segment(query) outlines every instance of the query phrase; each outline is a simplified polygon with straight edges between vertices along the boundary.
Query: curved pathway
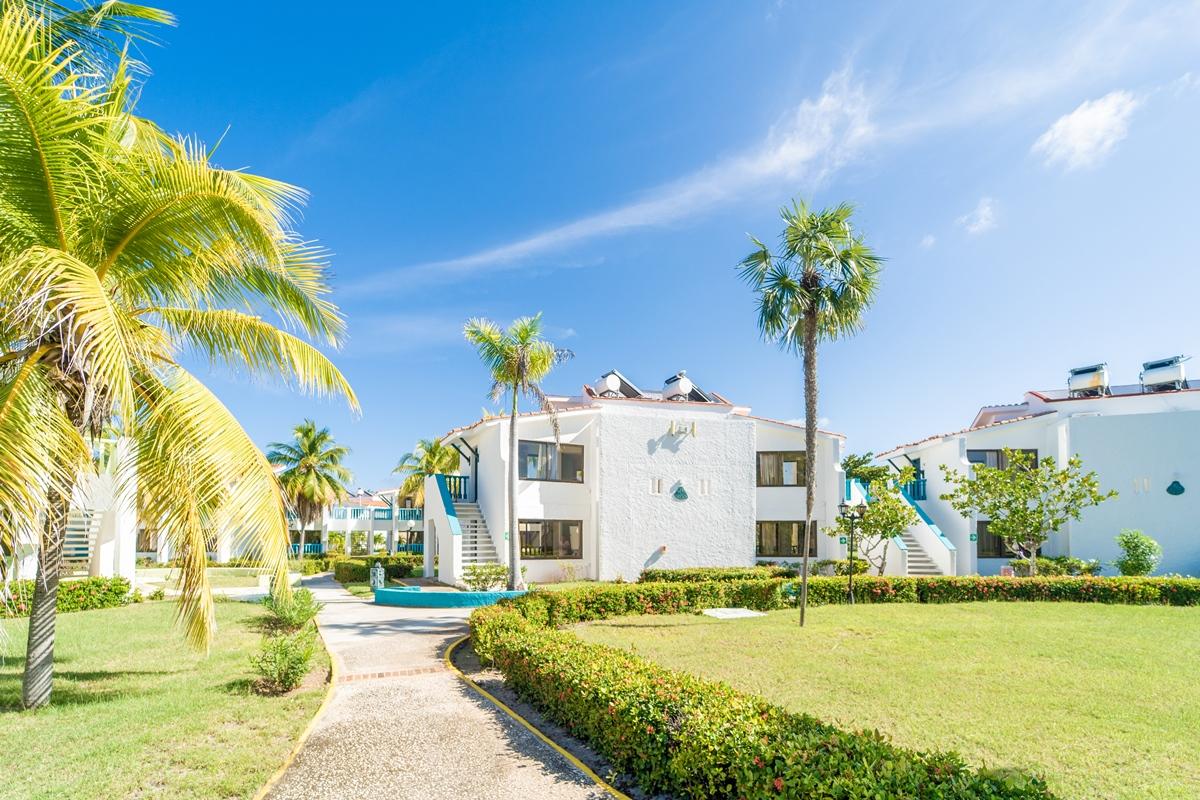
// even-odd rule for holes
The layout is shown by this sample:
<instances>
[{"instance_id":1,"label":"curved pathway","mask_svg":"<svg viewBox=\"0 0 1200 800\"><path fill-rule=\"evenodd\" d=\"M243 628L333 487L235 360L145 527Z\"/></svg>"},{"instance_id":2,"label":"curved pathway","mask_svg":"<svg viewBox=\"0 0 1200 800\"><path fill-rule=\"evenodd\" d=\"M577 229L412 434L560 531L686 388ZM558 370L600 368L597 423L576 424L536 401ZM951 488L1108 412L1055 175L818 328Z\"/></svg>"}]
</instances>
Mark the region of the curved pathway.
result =
<instances>
[{"instance_id":1,"label":"curved pathway","mask_svg":"<svg viewBox=\"0 0 1200 800\"><path fill-rule=\"evenodd\" d=\"M609 797L561 756L466 687L442 662L443 650L467 632L468 609L410 609L381 606L349 594L329 576L316 576L303 582L325 606L319 617L322 634L340 673L333 697L306 743L268 797L277 800L376 798L383 800L541 798L571 800Z\"/></svg>"}]
</instances>

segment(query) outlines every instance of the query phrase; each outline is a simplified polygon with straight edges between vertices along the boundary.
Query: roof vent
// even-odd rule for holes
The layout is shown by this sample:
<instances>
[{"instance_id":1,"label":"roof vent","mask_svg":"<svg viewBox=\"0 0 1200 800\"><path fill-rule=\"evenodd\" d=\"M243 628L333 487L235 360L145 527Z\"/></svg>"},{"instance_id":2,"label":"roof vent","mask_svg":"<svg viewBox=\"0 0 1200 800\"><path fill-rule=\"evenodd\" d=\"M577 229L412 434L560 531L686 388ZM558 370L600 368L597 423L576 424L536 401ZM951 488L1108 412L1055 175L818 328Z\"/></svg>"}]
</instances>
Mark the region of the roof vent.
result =
<instances>
[{"instance_id":1,"label":"roof vent","mask_svg":"<svg viewBox=\"0 0 1200 800\"><path fill-rule=\"evenodd\" d=\"M1068 378L1068 395L1073 398L1082 397L1094 397L1107 396L1111 394L1108 369L1106 362L1093 365L1071 369Z\"/></svg>"},{"instance_id":2,"label":"roof vent","mask_svg":"<svg viewBox=\"0 0 1200 800\"><path fill-rule=\"evenodd\" d=\"M1188 387L1183 363L1191 357L1179 355L1173 357L1144 362L1140 376L1143 392L1149 392L1179 391Z\"/></svg>"},{"instance_id":3,"label":"roof vent","mask_svg":"<svg viewBox=\"0 0 1200 800\"><path fill-rule=\"evenodd\" d=\"M692 382L686 375L686 371L680 371L673 376L667 379L664 385L663 392L663 399L667 400L684 401L691 399L691 396L694 386Z\"/></svg>"}]
</instances>

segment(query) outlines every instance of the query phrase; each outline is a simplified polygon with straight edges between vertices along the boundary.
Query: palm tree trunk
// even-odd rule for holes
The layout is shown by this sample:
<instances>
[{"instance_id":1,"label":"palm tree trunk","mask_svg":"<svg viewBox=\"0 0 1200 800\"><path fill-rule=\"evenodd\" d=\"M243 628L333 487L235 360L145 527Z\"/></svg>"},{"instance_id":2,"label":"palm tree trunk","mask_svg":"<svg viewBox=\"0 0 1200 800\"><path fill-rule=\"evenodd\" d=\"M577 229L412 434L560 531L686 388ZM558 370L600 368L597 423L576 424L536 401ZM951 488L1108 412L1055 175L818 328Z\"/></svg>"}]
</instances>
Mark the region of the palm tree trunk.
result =
<instances>
[{"instance_id":1,"label":"palm tree trunk","mask_svg":"<svg viewBox=\"0 0 1200 800\"><path fill-rule=\"evenodd\" d=\"M516 426L518 408L517 387L513 385L509 437L509 485L508 489L509 509L509 557L510 565L509 590L517 590L521 588L520 563L520 545L517 515L518 443Z\"/></svg>"},{"instance_id":2,"label":"palm tree trunk","mask_svg":"<svg viewBox=\"0 0 1200 800\"><path fill-rule=\"evenodd\" d=\"M817 385L817 322L815 313L811 309L805 314L803 358L805 405L805 485L806 506L800 608L800 625L804 626L805 622L808 590L809 556L811 544L811 527L816 487L815 479L817 411L818 392Z\"/></svg>"},{"instance_id":3,"label":"palm tree trunk","mask_svg":"<svg viewBox=\"0 0 1200 800\"><path fill-rule=\"evenodd\" d=\"M298 558L303 559L305 555L305 541L306 525L302 521L299 538L299 547Z\"/></svg>"},{"instance_id":4,"label":"palm tree trunk","mask_svg":"<svg viewBox=\"0 0 1200 800\"><path fill-rule=\"evenodd\" d=\"M22 688L22 705L28 709L38 708L49 704L52 690L57 600L70 499L52 489L48 494L47 514L44 533L39 550L37 575L34 588L29 625L26 660Z\"/></svg>"}]
</instances>

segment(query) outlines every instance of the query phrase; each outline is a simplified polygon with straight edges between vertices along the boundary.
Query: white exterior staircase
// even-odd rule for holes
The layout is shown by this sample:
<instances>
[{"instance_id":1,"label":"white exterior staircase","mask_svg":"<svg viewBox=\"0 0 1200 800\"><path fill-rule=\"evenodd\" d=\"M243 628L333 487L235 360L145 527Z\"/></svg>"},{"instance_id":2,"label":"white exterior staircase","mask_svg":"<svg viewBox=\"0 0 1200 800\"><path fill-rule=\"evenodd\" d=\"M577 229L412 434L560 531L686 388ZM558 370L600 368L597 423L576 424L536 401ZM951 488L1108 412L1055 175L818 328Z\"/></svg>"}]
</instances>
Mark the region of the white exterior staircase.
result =
<instances>
[{"instance_id":1,"label":"white exterior staircase","mask_svg":"<svg viewBox=\"0 0 1200 800\"><path fill-rule=\"evenodd\" d=\"M938 576L943 574L934 561L922 547L916 538L910 531L906 530L900 535L907 549L907 571L910 576Z\"/></svg>"},{"instance_id":2,"label":"white exterior staircase","mask_svg":"<svg viewBox=\"0 0 1200 800\"><path fill-rule=\"evenodd\" d=\"M477 503L455 501L454 508L462 533L462 562L464 566L474 563L499 563L498 555L486 522Z\"/></svg>"}]
</instances>

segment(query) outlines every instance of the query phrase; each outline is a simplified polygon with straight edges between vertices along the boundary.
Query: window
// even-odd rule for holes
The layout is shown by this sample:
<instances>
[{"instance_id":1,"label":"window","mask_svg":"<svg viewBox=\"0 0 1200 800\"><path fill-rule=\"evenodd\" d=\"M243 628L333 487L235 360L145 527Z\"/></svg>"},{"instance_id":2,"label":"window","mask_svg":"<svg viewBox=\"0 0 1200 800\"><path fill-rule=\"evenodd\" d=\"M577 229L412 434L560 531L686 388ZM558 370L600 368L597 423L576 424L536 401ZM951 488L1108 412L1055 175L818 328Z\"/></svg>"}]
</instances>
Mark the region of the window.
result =
<instances>
[{"instance_id":1,"label":"window","mask_svg":"<svg viewBox=\"0 0 1200 800\"><path fill-rule=\"evenodd\" d=\"M582 521L548 520L520 520L519 525L521 544L521 558L526 559L582 559Z\"/></svg>"},{"instance_id":2,"label":"window","mask_svg":"<svg viewBox=\"0 0 1200 800\"><path fill-rule=\"evenodd\" d=\"M759 452L757 460L757 485L761 487L766 486L805 486L805 453L801 451L787 451L785 452Z\"/></svg>"},{"instance_id":3,"label":"window","mask_svg":"<svg viewBox=\"0 0 1200 800\"><path fill-rule=\"evenodd\" d=\"M992 449L988 450L967 450L967 462L974 464L981 464L992 468L1003 469L1008 466L1008 461L1002 449ZM1034 449L1011 448L1017 452L1021 452L1029 455L1036 464L1038 457L1038 451Z\"/></svg>"},{"instance_id":4,"label":"window","mask_svg":"<svg viewBox=\"0 0 1200 800\"><path fill-rule=\"evenodd\" d=\"M1007 545L1002 538L988 531L989 521L980 520L976 522L977 546L977 558L1000 558L1011 559L1026 556L1016 552ZM1037 555L1041 555L1040 547Z\"/></svg>"},{"instance_id":5,"label":"window","mask_svg":"<svg viewBox=\"0 0 1200 800\"><path fill-rule=\"evenodd\" d=\"M521 440L518 447L519 476L525 480L557 481L582 483L584 479L584 449L581 445L557 444L550 442L540 442Z\"/></svg>"},{"instance_id":6,"label":"window","mask_svg":"<svg viewBox=\"0 0 1200 800\"><path fill-rule=\"evenodd\" d=\"M803 539L804 521L758 521L756 525L756 555L763 557L770 556L803 557ZM809 558L817 557L818 523L814 519L810 525Z\"/></svg>"}]
</instances>

